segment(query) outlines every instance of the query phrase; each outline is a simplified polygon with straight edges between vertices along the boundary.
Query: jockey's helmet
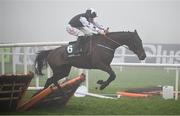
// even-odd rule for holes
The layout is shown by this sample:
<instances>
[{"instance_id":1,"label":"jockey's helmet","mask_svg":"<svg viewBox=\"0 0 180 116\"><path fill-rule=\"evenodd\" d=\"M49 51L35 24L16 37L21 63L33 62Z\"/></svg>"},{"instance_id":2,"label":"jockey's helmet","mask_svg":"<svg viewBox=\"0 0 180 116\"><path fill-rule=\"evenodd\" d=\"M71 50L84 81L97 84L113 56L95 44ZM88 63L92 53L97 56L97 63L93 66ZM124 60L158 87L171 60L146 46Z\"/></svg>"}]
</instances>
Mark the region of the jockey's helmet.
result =
<instances>
[{"instance_id":1,"label":"jockey's helmet","mask_svg":"<svg viewBox=\"0 0 180 116\"><path fill-rule=\"evenodd\" d=\"M96 11L92 8L88 8L86 11L85 15L87 15L85 16L89 18L93 18L97 17L97 15Z\"/></svg>"}]
</instances>

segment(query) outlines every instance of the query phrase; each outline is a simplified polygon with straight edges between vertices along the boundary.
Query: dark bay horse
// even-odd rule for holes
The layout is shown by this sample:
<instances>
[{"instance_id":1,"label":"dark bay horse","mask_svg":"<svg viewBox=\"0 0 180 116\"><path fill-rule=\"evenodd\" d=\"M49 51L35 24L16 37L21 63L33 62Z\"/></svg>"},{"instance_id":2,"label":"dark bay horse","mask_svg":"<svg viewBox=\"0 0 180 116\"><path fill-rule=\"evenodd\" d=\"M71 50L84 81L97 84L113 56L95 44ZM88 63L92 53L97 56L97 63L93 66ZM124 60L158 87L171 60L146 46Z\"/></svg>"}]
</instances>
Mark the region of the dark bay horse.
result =
<instances>
[{"instance_id":1,"label":"dark bay horse","mask_svg":"<svg viewBox=\"0 0 180 116\"><path fill-rule=\"evenodd\" d=\"M114 56L114 55L116 48L120 47L120 46L124 45L128 46L128 48L136 54L140 60L144 60L146 57L146 55L142 44L142 40L140 38L136 30L133 32L111 32L106 34L105 36L97 34L98 35L93 35L88 37L88 41L84 43L84 51L86 51L86 55L81 56L77 56L69 58L68 57L68 53L67 51L68 45L59 47L55 49L50 50L42 51L39 52L36 57L35 64L36 73L38 74L42 74L42 70L44 66L47 66L47 62L48 63L53 72L52 78L48 78L44 87L48 87L49 85L53 83L57 86L57 81L69 75L72 66L79 68L90 69L99 69L108 73L109 77L106 81L100 80L96 83L101 85L100 86L100 90L104 89L107 86L116 78L116 74L115 73L112 69L110 65L111 62Z\"/></svg>"}]
</instances>

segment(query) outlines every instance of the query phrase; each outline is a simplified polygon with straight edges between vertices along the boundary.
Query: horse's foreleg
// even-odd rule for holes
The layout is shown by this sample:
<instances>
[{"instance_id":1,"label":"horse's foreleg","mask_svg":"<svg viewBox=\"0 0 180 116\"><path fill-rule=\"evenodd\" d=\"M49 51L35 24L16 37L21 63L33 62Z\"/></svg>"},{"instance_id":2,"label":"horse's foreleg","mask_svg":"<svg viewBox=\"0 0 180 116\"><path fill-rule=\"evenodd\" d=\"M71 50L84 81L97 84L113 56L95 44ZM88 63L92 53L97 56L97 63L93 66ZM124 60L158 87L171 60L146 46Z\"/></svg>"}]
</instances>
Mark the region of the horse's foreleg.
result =
<instances>
[{"instance_id":1,"label":"horse's foreleg","mask_svg":"<svg viewBox=\"0 0 180 116\"><path fill-rule=\"evenodd\" d=\"M97 81L97 85L98 84L102 85L100 86L100 90L102 90L110 84L116 77L116 75L110 66L108 67L103 71L105 71L110 75L108 79L106 81L100 80Z\"/></svg>"},{"instance_id":2,"label":"horse's foreleg","mask_svg":"<svg viewBox=\"0 0 180 116\"><path fill-rule=\"evenodd\" d=\"M113 70L112 70L110 74L110 76L107 80L108 83L112 82L114 79L115 81L116 75Z\"/></svg>"}]
</instances>

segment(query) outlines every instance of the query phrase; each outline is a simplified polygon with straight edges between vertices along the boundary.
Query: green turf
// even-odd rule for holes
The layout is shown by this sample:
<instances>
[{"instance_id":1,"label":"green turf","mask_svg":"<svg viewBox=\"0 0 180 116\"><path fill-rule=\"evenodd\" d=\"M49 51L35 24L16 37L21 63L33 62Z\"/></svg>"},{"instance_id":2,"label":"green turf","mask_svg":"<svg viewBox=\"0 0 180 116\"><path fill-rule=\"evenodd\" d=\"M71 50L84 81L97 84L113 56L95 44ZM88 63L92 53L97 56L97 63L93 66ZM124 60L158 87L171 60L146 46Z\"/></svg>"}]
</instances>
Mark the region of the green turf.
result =
<instances>
[{"instance_id":1,"label":"green turf","mask_svg":"<svg viewBox=\"0 0 180 116\"><path fill-rule=\"evenodd\" d=\"M131 88L137 88L153 86L163 85L169 85L174 86L175 84L175 73L174 71L166 72L164 69L160 68L147 68L125 67L123 68L122 73L118 67L113 67L113 68L115 71L117 76L115 80L109 85L109 87L104 90L103 93L109 93L109 92L113 93L118 91L119 90L125 90ZM89 75L89 85L90 91L95 92L97 92L97 90L95 90L97 80L102 79L104 80L107 79L108 75L106 73L102 73L102 71L92 70Z\"/></svg>"},{"instance_id":2,"label":"green turf","mask_svg":"<svg viewBox=\"0 0 180 116\"><path fill-rule=\"evenodd\" d=\"M19 112L3 113L6 114L43 114L48 115L46 114L54 115L52 114L67 115L80 115L78 114L85 115L114 115L119 114L126 115L124 114L132 115L130 114L138 115L142 114L149 115L168 115L173 114L180 115L180 100L176 101L174 100L165 100L160 96L153 96L155 97L143 98L133 98L121 97L120 99L116 100L101 99L97 98L89 97L80 98L72 97L68 103L65 107L61 107L57 104L52 105L54 106L44 107L32 108L31 110L23 112L17 113ZM171 71L167 72L167 71L161 68L147 68L143 67L139 68L135 67L123 67L123 69L121 72L119 67L113 67L113 69L116 73L117 77L106 89L102 91L95 89L97 85L96 84L97 80L103 79L103 80L107 79L108 75L102 71L96 70L89 70L89 91L95 93L106 94L110 94L108 93L114 94L118 91L122 91L127 89L134 88L153 86L162 85L168 85L175 86L175 71ZM34 92L35 91L27 91L24 101L28 101ZM40 84L43 86L48 76L40 77ZM76 76L79 72L72 70L70 74L70 78ZM35 79L33 79L30 85L34 85ZM33 69L30 66L29 69ZM21 70L20 68L17 70Z\"/></svg>"},{"instance_id":3,"label":"green turf","mask_svg":"<svg viewBox=\"0 0 180 116\"><path fill-rule=\"evenodd\" d=\"M140 98L131 98L123 97L117 100L102 99L90 97L79 98L73 97L72 98L65 107L61 107L57 104L52 105L48 107L42 107L32 108L31 110L23 112L17 113L19 112L5 113L8 114L24 114L28 115L33 114L41 114L62 115L118 115L133 115L143 115L141 114L150 115L165 115L180 114L180 109L179 111L180 104L180 100L176 101L172 100L165 100L160 97Z\"/></svg>"}]
</instances>

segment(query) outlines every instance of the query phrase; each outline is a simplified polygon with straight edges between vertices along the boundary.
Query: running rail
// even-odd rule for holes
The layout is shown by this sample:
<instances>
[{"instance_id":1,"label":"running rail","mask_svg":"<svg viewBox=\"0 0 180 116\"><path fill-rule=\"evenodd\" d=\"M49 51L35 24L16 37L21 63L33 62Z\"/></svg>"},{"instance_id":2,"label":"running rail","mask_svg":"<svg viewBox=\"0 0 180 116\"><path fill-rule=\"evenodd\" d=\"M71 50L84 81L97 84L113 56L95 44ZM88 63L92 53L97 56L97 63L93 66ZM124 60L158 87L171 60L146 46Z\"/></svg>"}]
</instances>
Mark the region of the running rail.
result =
<instances>
[{"instance_id":1,"label":"running rail","mask_svg":"<svg viewBox=\"0 0 180 116\"><path fill-rule=\"evenodd\" d=\"M159 64L145 63L113 63L110 65L115 66L137 66L141 67L139 66L150 67L173 67L176 72L176 73L175 76L176 74L175 83L175 100L178 100L178 88L179 84L178 86L179 76L180 64Z\"/></svg>"},{"instance_id":2,"label":"running rail","mask_svg":"<svg viewBox=\"0 0 180 116\"><path fill-rule=\"evenodd\" d=\"M31 43L14 43L0 44L0 48L7 47L28 47L41 46L53 46L66 45L69 43L67 42L33 42Z\"/></svg>"}]
</instances>

